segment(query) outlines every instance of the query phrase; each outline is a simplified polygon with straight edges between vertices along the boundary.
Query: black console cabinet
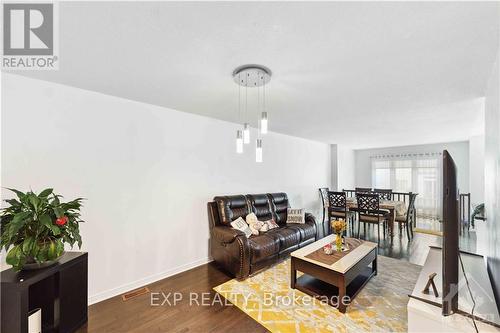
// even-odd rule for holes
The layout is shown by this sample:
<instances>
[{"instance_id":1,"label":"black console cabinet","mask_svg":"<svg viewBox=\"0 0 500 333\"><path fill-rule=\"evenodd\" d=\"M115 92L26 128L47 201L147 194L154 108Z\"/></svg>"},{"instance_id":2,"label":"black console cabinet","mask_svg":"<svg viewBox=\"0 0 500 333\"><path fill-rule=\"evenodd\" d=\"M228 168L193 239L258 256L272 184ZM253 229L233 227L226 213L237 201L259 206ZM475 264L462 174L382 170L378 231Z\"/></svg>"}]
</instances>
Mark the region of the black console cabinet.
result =
<instances>
[{"instance_id":1,"label":"black console cabinet","mask_svg":"<svg viewBox=\"0 0 500 333\"><path fill-rule=\"evenodd\" d=\"M28 314L32 309L42 308L42 324L43 332L66 333L75 331L87 321L87 299L88 281L87 277L88 263L88 254L81 252L66 252L57 264L49 267L37 270L15 272L12 268L1 272L1 333L28 333Z\"/></svg>"}]
</instances>

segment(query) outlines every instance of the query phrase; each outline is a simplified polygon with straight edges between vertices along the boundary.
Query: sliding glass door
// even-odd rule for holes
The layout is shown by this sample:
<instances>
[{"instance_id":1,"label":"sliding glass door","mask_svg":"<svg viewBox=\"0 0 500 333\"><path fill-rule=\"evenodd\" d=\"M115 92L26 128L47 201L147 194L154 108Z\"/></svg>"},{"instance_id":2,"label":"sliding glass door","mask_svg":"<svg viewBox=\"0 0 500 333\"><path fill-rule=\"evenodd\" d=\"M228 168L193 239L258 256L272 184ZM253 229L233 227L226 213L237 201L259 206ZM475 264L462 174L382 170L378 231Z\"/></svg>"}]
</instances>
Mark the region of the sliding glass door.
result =
<instances>
[{"instance_id":1,"label":"sliding glass door","mask_svg":"<svg viewBox=\"0 0 500 333\"><path fill-rule=\"evenodd\" d=\"M416 201L417 217L425 219L441 219L442 184L441 177L442 173L441 156L437 152L436 154L418 154L390 156L377 156L372 158L372 186L375 188L382 188L391 189L396 192L409 192L418 193Z\"/></svg>"}]
</instances>

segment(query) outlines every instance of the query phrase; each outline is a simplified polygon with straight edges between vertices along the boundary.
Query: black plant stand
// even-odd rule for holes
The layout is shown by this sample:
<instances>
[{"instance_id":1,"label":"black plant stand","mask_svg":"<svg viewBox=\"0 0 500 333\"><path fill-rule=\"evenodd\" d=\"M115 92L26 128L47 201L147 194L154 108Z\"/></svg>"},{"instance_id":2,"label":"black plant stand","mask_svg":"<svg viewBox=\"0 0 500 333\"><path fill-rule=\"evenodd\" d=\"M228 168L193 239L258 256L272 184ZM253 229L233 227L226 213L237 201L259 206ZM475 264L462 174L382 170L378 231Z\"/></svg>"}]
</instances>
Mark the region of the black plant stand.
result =
<instances>
[{"instance_id":1,"label":"black plant stand","mask_svg":"<svg viewBox=\"0 0 500 333\"><path fill-rule=\"evenodd\" d=\"M83 252L66 252L57 264L38 270L15 272L12 268L1 272L1 333L28 333L28 312L38 308L42 308L42 332L55 332L62 333L73 332L87 322L87 299L88 281L87 277L88 263L88 254Z\"/></svg>"}]
</instances>

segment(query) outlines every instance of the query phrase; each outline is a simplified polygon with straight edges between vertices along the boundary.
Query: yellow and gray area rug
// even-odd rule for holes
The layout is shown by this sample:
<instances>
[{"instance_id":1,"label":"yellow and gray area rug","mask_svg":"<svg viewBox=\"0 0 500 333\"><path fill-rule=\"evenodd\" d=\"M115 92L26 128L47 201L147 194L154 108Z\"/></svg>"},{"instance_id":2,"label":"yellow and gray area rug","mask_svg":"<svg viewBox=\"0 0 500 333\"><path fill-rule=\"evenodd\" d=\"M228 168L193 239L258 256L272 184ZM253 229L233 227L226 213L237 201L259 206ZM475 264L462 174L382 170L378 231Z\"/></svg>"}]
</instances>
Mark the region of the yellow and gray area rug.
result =
<instances>
[{"instance_id":1,"label":"yellow and gray area rug","mask_svg":"<svg viewBox=\"0 0 500 333\"><path fill-rule=\"evenodd\" d=\"M408 296L412 291L422 267L405 261L379 256L378 261L378 275L373 277L354 299L348 307L347 312L343 314L333 307L314 299L299 291L290 288L290 259L284 261L258 274L243 281L231 280L213 289L270 331L275 333L298 332L407 332L407 310Z\"/></svg>"}]
</instances>

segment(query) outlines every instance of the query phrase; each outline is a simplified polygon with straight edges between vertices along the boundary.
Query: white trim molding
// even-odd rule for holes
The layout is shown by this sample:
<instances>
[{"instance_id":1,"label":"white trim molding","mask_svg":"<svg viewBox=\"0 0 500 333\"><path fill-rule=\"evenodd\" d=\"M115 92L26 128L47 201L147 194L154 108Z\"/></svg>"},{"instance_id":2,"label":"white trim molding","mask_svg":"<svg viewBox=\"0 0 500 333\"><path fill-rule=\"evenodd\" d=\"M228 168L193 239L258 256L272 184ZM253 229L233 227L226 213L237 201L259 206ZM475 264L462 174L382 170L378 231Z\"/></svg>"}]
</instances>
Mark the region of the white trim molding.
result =
<instances>
[{"instance_id":1,"label":"white trim molding","mask_svg":"<svg viewBox=\"0 0 500 333\"><path fill-rule=\"evenodd\" d=\"M122 294L131 290L133 290L153 283L169 277L186 271L208 263L214 260L210 258L205 258L186 264L185 264L169 270L131 282L109 290L92 295L88 297L88 306Z\"/></svg>"}]
</instances>

